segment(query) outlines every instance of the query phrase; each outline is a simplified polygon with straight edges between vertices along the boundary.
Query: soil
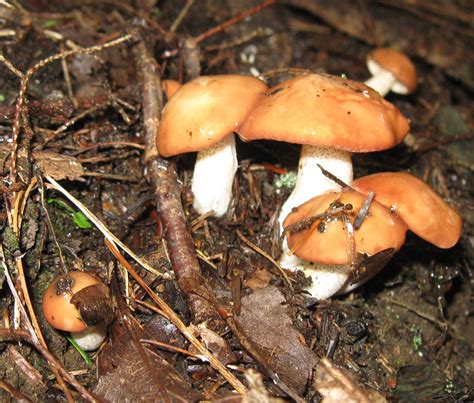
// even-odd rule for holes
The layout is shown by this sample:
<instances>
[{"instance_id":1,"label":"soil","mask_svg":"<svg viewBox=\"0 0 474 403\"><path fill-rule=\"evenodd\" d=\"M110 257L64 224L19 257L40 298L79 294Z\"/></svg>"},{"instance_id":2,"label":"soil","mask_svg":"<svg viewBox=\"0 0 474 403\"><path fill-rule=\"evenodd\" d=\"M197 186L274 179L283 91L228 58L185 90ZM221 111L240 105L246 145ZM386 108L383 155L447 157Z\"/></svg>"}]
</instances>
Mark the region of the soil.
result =
<instances>
[{"instance_id":1,"label":"soil","mask_svg":"<svg viewBox=\"0 0 474 403\"><path fill-rule=\"evenodd\" d=\"M388 151L353 155L355 177L386 171L408 171L426 181L463 216L462 238L452 249L440 250L409 232L405 245L376 277L350 293L318 302L303 290L308 281L301 273L288 273L292 288L268 257L278 258L279 242L274 226L280 206L291 190L281 185L283 172L296 171L300 146L269 141L237 142L239 169L233 186L234 200L224 218L202 217L192 208L191 178L195 154L172 158L204 282L212 291L212 305L218 311L236 314L219 329L205 329L193 319L186 293L179 290L176 280L161 278L136 265L135 269L152 290L163 298L217 357L227 362L234 375L246 384L245 371L252 368L263 375L263 395L289 400L321 401L318 384L313 382L312 368L321 357L329 357L336 367L346 370L361 389L377 390L379 398L397 401L474 401L473 190L473 56L467 45L474 35L473 5L468 1L343 1L339 2L291 0L275 3L203 40L200 44L201 74L266 74L271 85L292 76L288 68L301 68L362 81L368 78L365 55L376 46L393 46L408 53L417 67L419 82L415 94L404 96L391 93L387 96L411 121L411 130L404 142ZM22 124L15 181L27 184L16 188L9 174L15 103L19 95L20 79L0 62L0 147L4 166L1 209L4 269L0 270L0 328L15 328L21 321L5 273L6 267L18 289L24 276L38 321L49 350L80 384L103 400L147 399L158 396L163 400L231 399L233 388L204 361L164 347L137 348L138 339L156 340L197 353L176 329L149 307L153 302L108 249L102 234L59 192L46 185L46 175L57 179L121 240L159 272L173 273L162 239L164 232L155 206L153 185L145 179L143 154L145 134L140 93L130 43L124 43L93 54L74 54L37 69L27 84L25 109L30 115ZM35 0L0 4L2 58L22 73L53 54L112 41L139 25L163 79L187 80L180 44L261 3L255 0L147 1L93 2ZM117 320L109 327L109 339L88 365L61 333L52 329L41 314L41 297L53 277L66 269L92 271L111 287ZM66 399L52 372L51 361L25 340L21 343L0 333L0 401L28 398L34 401ZM25 200L19 237L9 220L13 206L32 179L38 181ZM252 334L252 318L267 329L264 336ZM187 3L193 3L176 29L170 29ZM264 343L281 345L281 351L265 352ZM83 393L70 386L74 399L88 399ZM295 341L283 344L276 339L282 334ZM265 300L260 313L251 306ZM18 272L18 259L23 262L24 273ZM306 359L309 371L298 367ZM299 339L303 348L292 350ZM130 321L125 333L123 322Z\"/></svg>"}]
</instances>

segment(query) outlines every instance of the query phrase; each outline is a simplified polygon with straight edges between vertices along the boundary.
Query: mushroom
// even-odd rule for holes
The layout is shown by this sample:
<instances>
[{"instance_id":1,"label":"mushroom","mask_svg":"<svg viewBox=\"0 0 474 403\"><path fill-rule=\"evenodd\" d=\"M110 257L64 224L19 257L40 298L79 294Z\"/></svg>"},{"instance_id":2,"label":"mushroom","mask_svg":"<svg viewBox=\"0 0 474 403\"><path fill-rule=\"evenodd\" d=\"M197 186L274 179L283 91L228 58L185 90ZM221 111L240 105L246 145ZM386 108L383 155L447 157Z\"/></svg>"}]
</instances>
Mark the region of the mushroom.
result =
<instances>
[{"instance_id":1,"label":"mushroom","mask_svg":"<svg viewBox=\"0 0 474 403\"><path fill-rule=\"evenodd\" d=\"M161 156L168 157L187 152L198 151L192 182L192 189L194 196L193 206L201 214L213 211L216 216L225 215L232 196L232 185L237 166L234 133L238 129L256 103L264 94L268 88L265 83L253 77L233 75L218 75L216 76L203 76L181 86L165 106L157 134L157 149Z\"/></svg>"},{"instance_id":2,"label":"mushroom","mask_svg":"<svg viewBox=\"0 0 474 403\"><path fill-rule=\"evenodd\" d=\"M162 89L165 94L168 101L181 86L181 83L175 80L162 80L161 85Z\"/></svg>"},{"instance_id":3,"label":"mushroom","mask_svg":"<svg viewBox=\"0 0 474 403\"><path fill-rule=\"evenodd\" d=\"M406 95L415 91L417 84L417 75L415 66L406 55L392 48L378 48L367 55L367 66L373 77L364 82L368 86L379 92L380 96L384 96L391 91L400 94Z\"/></svg>"},{"instance_id":4,"label":"mushroom","mask_svg":"<svg viewBox=\"0 0 474 403\"><path fill-rule=\"evenodd\" d=\"M71 336L83 351L91 351L97 349L107 336L107 326L112 320L112 309L103 301L109 299L108 288L96 277L84 272L75 271L70 273L56 276L47 289L43 297L43 314L50 325L59 330L70 332ZM97 318L98 311L104 315L104 317Z\"/></svg>"},{"instance_id":5,"label":"mushroom","mask_svg":"<svg viewBox=\"0 0 474 403\"><path fill-rule=\"evenodd\" d=\"M380 203L388 207L407 223L409 229L423 239L440 248L450 248L456 244L461 236L462 226L462 217L452 208L426 183L410 174L401 172L384 172L362 177L353 182L352 187L358 191L365 194L375 192L375 199Z\"/></svg>"},{"instance_id":6,"label":"mushroom","mask_svg":"<svg viewBox=\"0 0 474 403\"><path fill-rule=\"evenodd\" d=\"M405 222L387 208L375 200L370 203L359 228L355 224L356 219L366 200L364 195L353 190L346 189L341 192L329 192L313 198L292 211L284 221L285 234L289 248L300 260L298 265L291 270L301 270L312 279L312 284L307 290L316 299L326 299L342 290L347 291L363 283L376 274L404 243L407 229Z\"/></svg>"},{"instance_id":7,"label":"mushroom","mask_svg":"<svg viewBox=\"0 0 474 403\"><path fill-rule=\"evenodd\" d=\"M299 161L296 185L292 193L282 207L279 218L280 225L293 208L320 194L341 188L338 184L324 175L319 165L345 183L350 184L353 178L351 152L369 152L391 148L400 142L409 131L408 121L394 105L386 101L377 93L363 84L337 77L324 74L307 74L286 81L268 90L265 96L253 109L240 129L239 134L244 141L267 139L302 144L301 156ZM284 267L290 267L296 263L294 257L287 255L285 243L280 264Z\"/></svg>"}]
</instances>

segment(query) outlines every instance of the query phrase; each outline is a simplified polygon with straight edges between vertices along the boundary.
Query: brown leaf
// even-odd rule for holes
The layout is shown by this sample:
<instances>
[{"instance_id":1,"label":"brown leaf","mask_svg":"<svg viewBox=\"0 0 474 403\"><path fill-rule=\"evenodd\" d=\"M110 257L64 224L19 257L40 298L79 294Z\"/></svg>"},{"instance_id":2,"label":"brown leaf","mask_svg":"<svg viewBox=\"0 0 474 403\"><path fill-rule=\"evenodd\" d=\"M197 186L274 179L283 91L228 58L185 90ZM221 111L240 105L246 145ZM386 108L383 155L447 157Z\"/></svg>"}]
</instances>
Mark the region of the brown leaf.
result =
<instances>
[{"instance_id":1,"label":"brown leaf","mask_svg":"<svg viewBox=\"0 0 474 403\"><path fill-rule=\"evenodd\" d=\"M200 324L196 330L206 347L222 364L227 365L236 361L236 356L232 351L229 345L220 335L213 331L207 328L205 324Z\"/></svg>"},{"instance_id":2,"label":"brown leaf","mask_svg":"<svg viewBox=\"0 0 474 403\"><path fill-rule=\"evenodd\" d=\"M192 388L189 384L164 358L165 354L158 354L134 341L124 325L115 321L111 329L112 341L107 344L101 355L99 363L99 381L94 392L108 401L158 401L167 399L172 402L185 401L195 401L200 399L201 395ZM138 338L158 340L179 347L184 347L183 339L175 327L167 320L158 315L146 324L142 330L137 330Z\"/></svg>"},{"instance_id":3,"label":"brown leaf","mask_svg":"<svg viewBox=\"0 0 474 403\"><path fill-rule=\"evenodd\" d=\"M76 158L47 151L37 151L33 153L33 158L39 167L43 175L51 177L56 180L68 179L71 180L76 180L80 178L85 174L81 163Z\"/></svg>"},{"instance_id":4,"label":"brown leaf","mask_svg":"<svg viewBox=\"0 0 474 403\"><path fill-rule=\"evenodd\" d=\"M316 354L304 344L302 335L294 328L290 317L285 306L285 299L281 292L275 287L268 287L256 291L249 296L242 298L242 305L240 315L234 317L234 321L237 332L237 336L247 350L268 373L277 375L284 384L299 394L303 394L312 376L313 369L319 360Z\"/></svg>"},{"instance_id":5,"label":"brown leaf","mask_svg":"<svg viewBox=\"0 0 474 403\"><path fill-rule=\"evenodd\" d=\"M75 305L80 312L82 318L87 325L93 326L103 321L107 326L113 321L114 317L112 302L109 289L104 283L99 283L84 288L74 294L71 299L70 302Z\"/></svg>"},{"instance_id":6,"label":"brown leaf","mask_svg":"<svg viewBox=\"0 0 474 403\"><path fill-rule=\"evenodd\" d=\"M253 272L250 278L250 279L244 281L244 285L249 288L253 290L266 287L269 283L272 278L272 276L270 272L263 268L262 269L258 269Z\"/></svg>"}]
</instances>

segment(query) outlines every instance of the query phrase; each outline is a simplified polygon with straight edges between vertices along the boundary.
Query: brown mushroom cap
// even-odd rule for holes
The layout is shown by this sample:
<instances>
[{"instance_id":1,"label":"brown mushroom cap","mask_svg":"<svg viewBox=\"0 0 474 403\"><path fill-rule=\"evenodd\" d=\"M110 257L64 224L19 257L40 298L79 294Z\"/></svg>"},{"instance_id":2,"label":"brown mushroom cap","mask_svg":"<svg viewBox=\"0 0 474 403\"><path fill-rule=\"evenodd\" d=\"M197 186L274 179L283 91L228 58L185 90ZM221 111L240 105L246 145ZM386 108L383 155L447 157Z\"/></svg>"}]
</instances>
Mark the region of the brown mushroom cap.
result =
<instances>
[{"instance_id":1,"label":"brown mushroom cap","mask_svg":"<svg viewBox=\"0 0 474 403\"><path fill-rule=\"evenodd\" d=\"M79 291L89 286L101 283L97 278L87 273L75 271L76 272L70 272L68 276L64 275L57 275L47 289L43 297L43 311L46 319L50 325L57 329L72 332L80 332L88 327L81 318L79 311L74 304L70 303L72 296ZM67 277L72 278L73 282L69 293L64 285L67 280Z\"/></svg>"},{"instance_id":2,"label":"brown mushroom cap","mask_svg":"<svg viewBox=\"0 0 474 403\"><path fill-rule=\"evenodd\" d=\"M162 80L161 83L162 90L164 91L168 100L172 97L181 86L181 83L175 80Z\"/></svg>"},{"instance_id":3,"label":"brown mushroom cap","mask_svg":"<svg viewBox=\"0 0 474 403\"><path fill-rule=\"evenodd\" d=\"M225 137L238 129L256 103L264 94L268 88L266 84L254 77L233 75L218 75L216 76L202 76L181 86L166 104L158 129L156 142L159 154L166 157L188 152L199 151L219 142Z\"/></svg>"},{"instance_id":4,"label":"brown mushroom cap","mask_svg":"<svg viewBox=\"0 0 474 403\"><path fill-rule=\"evenodd\" d=\"M409 122L394 105L386 101L375 91L361 83L325 74L307 74L289 80L269 89L265 96L251 112L239 131L240 137L245 141L267 139L339 149L352 152L362 152L375 151L390 148L402 141L409 129Z\"/></svg>"},{"instance_id":5,"label":"brown mushroom cap","mask_svg":"<svg viewBox=\"0 0 474 403\"><path fill-rule=\"evenodd\" d=\"M416 89L417 83L417 75L415 66L407 56L401 52L391 48L378 48L367 55L367 60L372 60L385 70L390 72L394 75L396 79L407 87L408 93L412 93Z\"/></svg>"},{"instance_id":6,"label":"brown mushroom cap","mask_svg":"<svg viewBox=\"0 0 474 403\"><path fill-rule=\"evenodd\" d=\"M329 219L324 221L324 232L320 231L318 226L321 221L316 221L309 229L298 232L287 231L286 236L289 248L298 257L311 262L333 265L342 265L350 263L348 253L350 244L342 220L338 219ZM381 204L373 201L370 206L368 213L359 229L354 231L355 249L357 253L363 253L370 256L389 248L400 249L404 242L407 228L405 223ZM331 203L337 200L344 204L351 204L354 209L345 212L349 215L350 222L354 221L355 216L365 200L365 196L355 191L345 191L341 193L330 192L314 198L303 204L290 213L284 222L284 228L308 218L327 211Z\"/></svg>"},{"instance_id":7,"label":"brown mushroom cap","mask_svg":"<svg viewBox=\"0 0 474 403\"><path fill-rule=\"evenodd\" d=\"M409 229L425 240L441 248L450 248L458 242L462 229L462 217L452 208L426 183L412 175L400 172L396 173L386 172L371 175L355 180L351 186L360 192L366 194L373 191L378 202L394 210L407 224Z\"/></svg>"}]
</instances>

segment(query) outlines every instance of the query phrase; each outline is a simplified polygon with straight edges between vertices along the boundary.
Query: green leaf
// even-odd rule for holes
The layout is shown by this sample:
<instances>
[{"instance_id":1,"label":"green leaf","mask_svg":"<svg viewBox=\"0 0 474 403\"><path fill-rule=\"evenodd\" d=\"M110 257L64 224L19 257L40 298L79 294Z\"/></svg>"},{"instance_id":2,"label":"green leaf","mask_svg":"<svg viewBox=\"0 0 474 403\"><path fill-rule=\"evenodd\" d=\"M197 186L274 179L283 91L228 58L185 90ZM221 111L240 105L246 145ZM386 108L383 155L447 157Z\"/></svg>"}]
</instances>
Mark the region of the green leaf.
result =
<instances>
[{"instance_id":1,"label":"green leaf","mask_svg":"<svg viewBox=\"0 0 474 403\"><path fill-rule=\"evenodd\" d=\"M73 213L73 220L74 222L79 228L84 229L88 229L92 228L92 225L88 218L80 211Z\"/></svg>"},{"instance_id":2,"label":"green leaf","mask_svg":"<svg viewBox=\"0 0 474 403\"><path fill-rule=\"evenodd\" d=\"M88 229L92 228L92 225L88 218L80 211L76 211L65 202L63 200L54 198L48 198L46 203L55 205L64 211L70 216L72 217L74 223L81 229Z\"/></svg>"},{"instance_id":3,"label":"green leaf","mask_svg":"<svg viewBox=\"0 0 474 403\"><path fill-rule=\"evenodd\" d=\"M65 337L67 338L67 339L79 353L84 360L88 365L92 365L93 364L91 360L87 354L81 349L72 337L68 334L67 333Z\"/></svg>"},{"instance_id":4,"label":"green leaf","mask_svg":"<svg viewBox=\"0 0 474 403\"><path fill-rule=\"evenodd\" d=\"M48 19L50 20L46 20L43 24L43 28L47 29L52 28L57 25L58 21L59 20L53 19Z\"/></svg>"}]
</instances>

